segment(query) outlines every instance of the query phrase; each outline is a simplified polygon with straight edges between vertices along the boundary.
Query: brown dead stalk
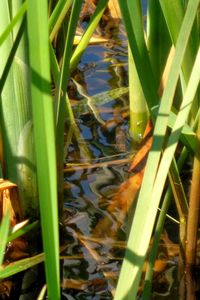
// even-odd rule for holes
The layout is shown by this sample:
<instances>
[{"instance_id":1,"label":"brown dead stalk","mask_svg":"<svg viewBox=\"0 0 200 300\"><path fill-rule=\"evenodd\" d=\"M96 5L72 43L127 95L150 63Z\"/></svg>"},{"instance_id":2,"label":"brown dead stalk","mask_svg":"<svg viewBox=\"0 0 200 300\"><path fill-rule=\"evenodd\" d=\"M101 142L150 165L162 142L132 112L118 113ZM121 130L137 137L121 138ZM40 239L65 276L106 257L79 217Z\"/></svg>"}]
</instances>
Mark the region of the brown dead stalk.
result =
<instances>
[{"instance_id":1,"label":"brown dead stalk","mask_svg":"<svg viewBox=\"0 0 200 300\"><path fill-rule=\"evenodd\" d=\"M197 234L199 218L200 202L200 118L199 121L196 138L196 149L193 166L193 170L191 190L190 198L189 203L189 210L187 224L186 248L186 268L185 272L186 276L186 284L187 288L186 299L188 300L192 300L196 299L195 294L195 281L193 277L193 269L196 263Z\"/></svg>"}]
</instances>

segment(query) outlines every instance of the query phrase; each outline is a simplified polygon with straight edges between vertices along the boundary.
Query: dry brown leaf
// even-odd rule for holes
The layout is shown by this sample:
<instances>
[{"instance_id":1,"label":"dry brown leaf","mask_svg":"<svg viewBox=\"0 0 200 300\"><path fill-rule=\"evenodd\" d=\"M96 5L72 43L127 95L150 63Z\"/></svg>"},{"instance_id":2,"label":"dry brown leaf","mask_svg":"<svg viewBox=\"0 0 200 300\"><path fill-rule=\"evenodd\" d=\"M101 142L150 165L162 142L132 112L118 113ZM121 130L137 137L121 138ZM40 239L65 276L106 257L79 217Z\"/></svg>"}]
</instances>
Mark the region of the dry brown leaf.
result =
<instances>
[{"instance_id":1,"label":"dry brown leaf","mask_svg":"<svg viewBox=\"0 0 200 300\"><path fill-rule=\"evenodd\" d=\"M87 280L76 279L72 279L64 278L62 284L62 288L66 289L70 289L83 290L83 291L88 287L89 283L89 281Z\"/></svg>"},{"instance_id":2,"label":"dry brown leaf","mask_svg":"<svg viewBox=\"0 0 200 300\"><path fill-rule=\"evenodd\" d=\"M3 299L8 299L10 296L13 284L11 280L4 280L0 281L0 298Z\"/></svg>"},{"instance_id":3,"label":"dry brown leaf","mask_svg":"<svg viewBox=\"0 0 200 300\"><path fill-rule=\"evenodd\" d=\"M109 0L108 5L109 10L112 18L117 19L121 19L121 14L118 2L118 0Z\"/></svg>"},{"instance_id":4,"label":"dry brown leaf","mask_svg":"<svg viewBox=\"0 0 200 300\"><path fill-rule=\"evenodd\" d=\"M110 204L106 210L110 213L110 217L106 216L98 222L93 232L94 236L111 236L115 235L120 227L123 223L126 215L136 197L141 185L143 177L146 160L152 141L152 126L150 122L147 125L145 132L142 146L133 159L130 169L132 171L135 173L127 180L121 184L118 191L112 199Z\"/></svg>"},{"instance_id":5,"label":"dry brown leaf","mask_svg":"<svg viewBox=\"0 0 200 300\"><path fill-rule=\"evenodd\" d=\"M87 289L92 288L93 291L97 292L105 288L106 284L107 284L105 279L104 278L100 278L89 280L75 279L71 279L65 278L63 279L62 288L67 289L73 289L85 291Z\"/></svg>"},{"instance_id":6,"label":"dry brown leaf","mask_svg":"<svg viewBox=\"0 0 200 300\"><path fill-rule=\"evenodd\" d=\"M23 238L21 237L16 239L11 242L9 242L7 247L4 260L6 261L6 265L9 262L18 260L29 256L28 251L27 253L28 244L26 240Z\"/></svg>"},{"instance_id":7,"label":"dry brown leaf","mask_svg":"<svg viewBox=\"0 0 200 300\"><path fill-rule=\"evenodd\" d=\"M0 219L2 218L2 214L3 216L7 210L10 210L11 214L10 220L11 226L17 225L16 224L20 221L21 221L23 217L21 204L20 203L17 185L7 180L0 179Z\"/></svg>"},{"instance_id":8,"label":"dry brown leaf","mask_svg":"<svg viewBox=\"0 0 200 300\"><path fill-rule=\"evenodd\" d=\"M137 173L136 172L140 171L140 169L143 169L146 163L147 156L149 151L151 147L152 141L152 130L153 128L151 123L150 120L147 124L144 134L143 141L141 144L141 148L140 149L134 157L130 167L129 170L129 171Z\"/></svg>"}]
</instances>

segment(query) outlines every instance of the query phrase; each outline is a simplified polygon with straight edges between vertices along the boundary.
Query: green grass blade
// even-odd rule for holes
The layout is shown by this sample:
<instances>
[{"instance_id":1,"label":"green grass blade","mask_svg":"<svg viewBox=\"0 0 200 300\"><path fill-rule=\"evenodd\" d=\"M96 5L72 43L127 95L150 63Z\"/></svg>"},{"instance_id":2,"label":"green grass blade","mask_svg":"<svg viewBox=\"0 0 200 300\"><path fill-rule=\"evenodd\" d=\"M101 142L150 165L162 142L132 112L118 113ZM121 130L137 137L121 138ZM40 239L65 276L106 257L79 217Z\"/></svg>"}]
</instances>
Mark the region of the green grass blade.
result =
<instances>
[{"instance_id":1,"label":"green grass blade","mask_svg":"<svg viewBox=\"0 0 200 300\"><path fill-rule=\"evenodd\" d=\"M165 180L167 176L167 171L169 168L173 158L179 139L182 129L186 121L190 111L192 104L194 98L199 84L200 78L199 65L200 67L200 47L199 49L188 85L185 92L181 106L174 125L171 132L167 145L166 149L164 151L156 177L151 197L153 201L158 202L158 200L161 196L162 190L163 185L164 187Z\"/></svg>"},{"instance_id":2,"label":"green grass blade","mask_svg":"<svg viewBox=\"0 0 200 300\"><path fill-rule=\"evenodd\" d=\"M148 160L149 162L147 163L148 167L145 173L144 180L149 182L149 178L151 178L150 183L152 184L148 184L149 193L151 193L151 189L153 185L154 179L159 161L160 156L162 147L164 140L164 138L169 120L169 116L175 90L177 81L178 79L182 61L184 56L184 52L186 48L190 33L193 23L195 17L198 0L194 2L190 0L188 8L181 28L175 54L174 59L169 75L169 79L168 81L162 97L158 115L162 116L157 119L155 126L154 134L154 138L152 146L152 150L150 153ZM146 193L142 188L141 194Z\"/></svg>"},{"instance_id":3,"label":"green grass blade","mask_svg":"<svg viewBox=\"0 0 200 300\"><path fill-rule=\"evenodd\" d=\"M135 299L142 271L144 261L151 235L157 211L158 203L152 197L150 202L149 200L149 196L152 192L154 181L156 177L157 170L165 134L168 122L168 118L172 103L175 89L188 40L199 4L199 0L190 0L188 3L187 10L181 27L174 58L169 75L169 79L165 88L162 99L159 111L160 118L158 118L155 127L153 145L148 158L144 177L136 209L135 215L131 229L124 261L122 267L116 293L114 299L119 300ZM141 224L141 217L143 220L145 215L145 221ZM160 177L164 177L162 173Z\"/></svg>"},{"instance_id":4,"label":"green grass blade","mask_svg":"<svg viewBox=\"0 0 200 300\"><path fill-rule=\"evenodd\" d=\"M164 152L157 175L151 197L151 204L154 200L154 202L158 203L161 197L167 175L179 138L182 128L191 108L192 102L194 98L200 79L199 69L200 61L200 49L199 51L188 86L186 90L182 104L171 134L165 151ZM150 267L146 276L146 282L144 294L144 299L148 299L150 286L150 279L152 276L152 268ZM179 213L181 222L183 222L187 213L188 208L186 202L184 207L179 207L180 199L175 201L179 203L177 206L180 211ZM155 251L156 245L154 245L154 250L152 253L150 258L152 264L155 260ZM158 239L157 235L160 235L160 230L157 230L155 237L157 245L158 243ZM173 177L173 181L177 183L176 179ZM163 223L160 219L159 222L161 224Z\"/></svg>"},{"instance_id":5,"label":"green grass blade","mask_svg":"<svg viewBox=\"0 0 200 300\"><path fill-rule=\"evenodd\" d=\"M12 125L9 119L7 125L7 119L4 119L8 112L7 107L10 112L13 106L13 99L15 99L15 95L13 75L13 67L10 72L9 76L6 76L7 80L6 81L6 87L4 80L0 83L5 86L1 94L0 105L1 106L0 111L1 116L0 118L1 124L2 140L4 139L4 131L6 127L9 128L8 123L10 127ZM12 47L12 41L13 43L12 37L10 31L8 31L9 33L3 44L1 45L0 50L1 61L0 68L0 75L1 77L4 71L8 58L9 51ZM7 1L2 1L1 5L0 14L0 27L2 31L6 31L9 23L10 25L10 20L9 9ZM13 134L7 131L7 141L9 137L12 142L5 144L3 141L4 153L4 159L8 158L8 164L10 160L14 169L15 167L12 157L11 159L11 152L12 151L8 150L16 145L16 132ZM18 131L18 124L16 121L15 128ZM15 179L16 178L11 171L11 177ZM6 106L4 106L4 101L6 101ZM7 150L5 153L5 149ZM3 119L3 125L2 123ZM5 175L8 176L8 174ZM5 174L5 169L4 172ZM8 148L7 145L8 144Z\"/></svg>"},{"instance_id":6,"label":"green grass blade","mask_svg":"<svg viewBox=\"0 0 200 300\"><path fill-rule=\"evenodd\" d=\"M187 118L192 105L192 101L194 97L199 83L200 77L199 71L200 57L200 50L195 64L193 70L188 86L186 90L182 104L171 134L165 151L164 152L156 178L154 186L150 200L151 203L158 203L161 197L168 171L176 148L182 128ZM185 218L187 208L180 207L180 217ZM180 202L180 199L177 200ZM178 205L179 208L179 202Z\"/></svg>"},{"instance_id":7,"label":"green grass blade","mask_svg":"<svg viewBox=\"0 0 200 300\"><path fill-rule=\"evenodd\" d=\"M182 223L184 222L185 224L186 220L186 217L188 213L188 203L187 199L180 176L176 162L176 161L173 157L172 162L170 167L170 171L168 175L168 176L173 193L179 217L179 221L180 219Z\"/></svg>"},{"instance_id":8,"label":"green grass blade","mask_svg":"<svg viewBox=\"0 0 200 300\"><path fill-rule=\"evenodd\" d=\"M9 277L18 273L26 270L44 261L44 257L45 259L46 257L44 253L42 253L32 257L17 261L9 264L10 265L4 266L0 266L0 279L3 279ZM59 298L51 298L54 299L61 299Z\"/></svg>"},{"instance_id":9,"label":"green grass blade","mask_svg":"<svg viewBox=\"0 0 200 300\"><path fill-rule=\"evenodd\" d=\"M52 45L50 42L50 58L51 66L52 74L55 85L56 86L59 81L60 68L59 67L58 62L56 58L56 56Z\"/></svg>"},{"instance_id":10,"label":"green grass blade","mask_svg":"<svg viewBox=\"0 0 200 300\"><path fill-rule=\"evenodd\" d=\"M21 38L23 34L25 22L25 19L24 19L19 29L15 39L6 63L5 66L4 71L2 73L0 81L0 94L1 94L7 77L11 66L13 62L16 52L20 42Z\"/></svg>"},{"instance_id":11,"label":"green grass blade","mask_svg":"<svg viewBox=\"0 0 200 300\"><path fill-rule=\"evenodd\" d=\"M155 231L153 239L153 243L151 248L147 266L147 270L145 274L145 279L143 291L141 300L148 300L151 298L152 282L154 270L153 270L157 255L157 251L159 246L160 238L161 235L163 231L165 219L166 219L166 215L168 210L172 195L172 190L168 189L164 199L162 205Z\"/></svg>"},{"instance_id":12,"label":"green grass blade","mask_svg":"<svg viewBox=\"0 0 200 300\"><path fill-rule=\"evenodd\" d=\"M72 3L72 0L60 0L55 7L49 19L50 38L50 39L52 42L61 25Z\"/></svg>"},{"instance_id":13,"label":"green grass blade","mask_svg":"<svg viewBox=\"0 0 200 300\"><path fill-rule=\"evenodd\" d=\"M20 8L18 12L15 16L11 21L9 25L8 25L4 31L0 36L0 47L4 41L12 31L15 26L24 15L27 9L27 1L25 1Z\"/></svg>"},{"instance_id":14,"label":"green grass blade","mask_svg":"<svg viewBox=\"0 0 200 300\"><path fill-rule=\"evenodd\" d=\"M10 213L8 210L5 215L3 217L1 222L0 231L0 266L3 262L3 260L6 246L7 242L7 239L9 231L10 219Z\"/></svg>"},{"instance_id":15,"label":"green grass blade","mask_svg":"<svg viewBox=\"0 0 200 300\"><path fill-rule=\"evenodd\" d=\"M47 11L47 1L30 1L28 3L28 9L27 13L30 56L30 60L32 80L31 90L32 94L32 102L34 129L34 136L36 155L38 178L39 198L43 243L45 255L45 268L49 299L60 299L59 268L59 243L58 220L57 184L56 167L55 134L55 127L53 109L53 105L51 97L50 84L50 70L49 47L48 22Z\"/></svg>"},{"instance_id":16,"label":"green grass blade","mask_svg":"<svg viewBox=\"0 0 200 300\"><path fill-rule=\"evenodd\" d=\"M7 242L9 242L19 237L28 233L29 231L39 228L39 221L36 221L32 223L27 225L24 227L18 230L17 231L10 234L7 239Z\"/></svg>"},{"instance_id":17,"label":"green grass blade","mask_svg":"<svg viewBox=\"0 0 200 300\"><path fill-rule=\"evenodd\" d=\"M162 9L171 37L171 39L174 45L176 45L179 31L182 21L184 17L184 5L182 1L176 0L172 0L166 1L160 0L160 2ZM183 76L181 77L182 89L184 90L190 76L190 75L195 58L196 54L198 50L199 36L200 35L196 36L195 37L194 30L199 31L199 29L196 22L194 22L193 29L191 33L191 34L183 61L182 66L182 72ZM196 111L198 110L199 106L199 95L196 95L191 112L192 119L194 119L196 115ZM173 12L176 11L176 18L174 18Z\"/></svg>"},{"instance_id":18,"label":"green grass blade","mask_svg":"<svg viewBox=\"0 0 200 300\"><path fill-rule=\"evenodd\" d=\"M119 3L122 16L128 36L129 43L137 71L141 84L143 88L143 92L146 99L147 103L149 109L159 103L159 99L156 87L153 73L149 59L148 54L144 40L144 37L141 37L139 41L137 35L140 34L144 35L141 27L141 22L140 9L137 8L137 3L135 3L139 1L133 0L135 1L130 1L129 5L131 5L131 2L135 2L132 5L136 6L136 10L130 10L127 4L127 1L119 0ZM137 13L137 18L134 17ZM136 33L133 31L137 29ZM138 19L138 24L137 22ZM135 18L135 22L134 19ZM134 29L133 28L134 25Z\"/></svg>"},{"instance_id":19,"label":"green grass blade","mask_svg":"<svg viewBox=\"0 0 200 300\"><path fill-rule=\"evenodd\" d=\"M10 263L7 265L1 265L0 268L0 279L3 279L9 277L18 273L26 270L36 265L45 261L46 261L46 256L45 252L43 252L34 256L23 259ZM65 249L64 245L63 247L60 247L59 252L61 252ZM53 300L55 299L59 300L60 298L58 297L56 298L52 298Z\"/></svg>"},{"instance_id":20,"label":"green grass blade","mask_svg":"<svg viewBox=\"0 0 200 300\"><path fill-rule=\"evenodd\" d=\"M70 72L72 72L76 67L80 59L88 44L90 39L98 24L100 20L107 5L108 1L109 0L101 0L97 5L94 13L92 16L85 33L84 34L80 42L76 48L74 52L70 61Z\"/></svg>"},{"instance_id":21,"label":"green grass blade","mask_svg":"<svg viewBox=\"0 0 200 300\"><path fill-rule=\"evenodd\" d=\"M78 0L75 0L73 3L72 9L68 26L67 37L66 36L65 48L63 58L63 64L61 68L59 79L56 86L56 90L54 104L54 108L56 119L56 141L57 159L58 181L58 193L60 201L62 203L63 193L63 172L64 150L64 125L67 120L71 124L75 124L75 120L73 114L73 112L67 96L66 98L67 83L69 78L70 70L69 71L70 65L70 60L72 52L73 42L79 16L81 10L82 2Z\"/></svg>"},{"instance_id":22,"label":"green grass blade","mask_svg":"<svg viewBox=\"0 0 200 300\"><path fill-rule=\"evenodd\" d=\"M37 298L37 300L41 300L45 299L45 298L47 287L48 286L44 285L41 290Z\"/></svg>"},{"instance_id":23,"label":"green grass blade","mask_svg":"<svg viewBox=\"0 0 200 300\"><path fill-rule=\"evenodd\" d=\"M177 0L173 0L165 1L161 0L158 2L160 2L165 19L171 36L172 42L176 45L180 27L184 17L184 6L182 2L182 1ZM196 47L195 47L192 39L190 39L183 62L182 67L184 75L185 80L187 84L187 82L189 78L194 60L196 53ZM176 18L174 18L173 12L176 11Z\"/></svg>"},{"instance_id":24,"label":"green grass blade","mask_svg":"<svg viewBox=\"0 0 200 300\"><path fill-rule=\"evenodd\" d=\"M196 138L195 132L192 130L190 126L186 123L183 128L181 134L180 139L184 146L185 145L191 153L193 153L195 152ZM175 122L176 118L176 114L172 112L170 112L169 121L169 127L172 128Z\"/></svg>"},{"instance_id":25,"label":"green grass blade","mask_svg":"<svg viewBox=\"0 0 200 300\"><path fill-rule=\"evenodd\" d=\"M171 42L168 30L160 5L159 1L148 0L147 13L147 44L149 52L149 55L156 82L157 89L158 91L161 79L164 69L168 54L171 46Z\"/></svg>"},{"instance_id":26,"label":"green grass blade","mask_svg":"<svg viewBox=\"0 0 200 300\"><path fill-rule=\"evenodd\" d=\"M151 296L150 297L151 292L153 275L154 271L153 269L157 254L158 246L159 248L160 237L163 231L165 219L172 195L172 191L171 187L169 187L165 195L160 212L157 224L156 223L155 233L154 235L152 247L151 247L148 261L149 261L147 268L147 270L145 276L145 281L143 290L142 299L140 300L149 300ZM183 148L177 164L178 168L179 172L182 168L185 161L188 156L189 153L186 148Z\"/></svg>"},{"instance_id":27,"label":"green grass blade","mask_svg":"<svg viewBox=\"0 0 200 300\"><path fill-rule=\"evenodd\" d=\"M70 62L69 58L71 57L74 37L75 35L76 28L82 4L80 1L75 0L73 4L69 22L67 35L63 59L63 64L60 73L60 79L58 84L56 87L56 93L54 103L56 119L57 128L58 132L63 132L62 127L63 129L64 120L66 117L67 112L66 109L66 95L67 85L66 83L69 77L69 72ZM68 107L68 112L70 118L71 111L70 105Z\"/></svg>"},{"instance_id":28,"label":"green grass blade","mask_svg":"<svg viewBox=\"0 0 200 300\"><path fill-rule=\"evenodd\" d=\"M196 137L195 133L187 123L186 123L183 128L181 134L180 139L183 144L188 148L191 153L194 153L195 151ZM170 129L173 128L177 116L176 113L175 113L171 111L169 116L168 125L168 126ZM155 119L157 115L159 107L157 106L152 108L151 112Z\"/></svg>"}]
</instances>

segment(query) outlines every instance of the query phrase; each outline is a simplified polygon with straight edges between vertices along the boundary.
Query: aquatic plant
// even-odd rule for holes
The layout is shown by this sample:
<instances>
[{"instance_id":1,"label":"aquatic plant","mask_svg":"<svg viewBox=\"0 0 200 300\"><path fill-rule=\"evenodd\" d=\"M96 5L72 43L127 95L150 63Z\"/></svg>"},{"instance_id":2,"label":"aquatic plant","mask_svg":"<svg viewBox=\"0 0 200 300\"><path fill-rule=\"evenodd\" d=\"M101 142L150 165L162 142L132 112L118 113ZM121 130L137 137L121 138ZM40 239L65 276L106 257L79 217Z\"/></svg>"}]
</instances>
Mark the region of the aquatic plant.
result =
<instances>
[{"instance_id":1,"label":"aquatic plant","mask_svg":"<svg viewBox=\"0 0 200 300\"><path fill-rule=\"evenodd\" d=\"M108 1L102 1L96 10L91 24L82 41L73 53L73 42L82 3L81 1L62 0L58 1L22 1L2 1L0 16L1 21L0 50L2 62L0 67L1 121L1 142L3 149L3 156L1 156L1 173L4 178L12 181L18 185L19 190L25 216L32 219L39 218L41 223L44 253L40 258L35 257L14 263L6 267L2 266L0 272L1 279L16 273L44 260L44 256L49 299L60 299L59 268L59 229L58 204L62 203L64 140L64 125L66 121L74 125L72 109L66 98L67 80L69 79L70 69L74 68L87 45L98 21L101 17ZM9 230L9 210L4 209L5 215L2 220L1 230L2 234L1 247L1 263L7 242L13 240L16 236L11 237ZM66 18L65 37L61 63L59 56L57 60L51 41L53 41L63 23ZM18 236L30 231L37 223L33 223L18 231ZM53 103L51 93L51 75L52 75L55 87L55 98ZM50 17L48 17L48 4ZM69 19L65 16L69 15Z\"/></svg>"},{"instance_id":2,"label":"aquatic plant","mask_svg":"<svg viewBox=\"0 0 200 300\"><path fill-rule=\"evenodd\" d=\"M168 2L160 0L159 3L154 1L148 1L147 24L147 44L145 43L144 30L141 20L141 8L140 1L119 1L124 23L127 31L130 47L143 93L147 103L151 119L154 125L153 140L151 148L148 157L143 180L128 240L126 253L122 267L116 292L114 299L136 299L138 288L140 281L145 258L154 227L158 209L168 175L174 196L177 201L177 209L180 215L181 233L181 248L185 249L185 227L187 215L187 208L185 211L184 195L181 196L174 183L174 178L179 178L174 155L179 142L183 126L187 121L192 127L192 119L198 118L199 105L197 106L198 101L199 71L199 37L197 33L199 29L197 18L198 13L199 1L187 1L187 5L179 1L169 1ZM162 58L162 63L160 68L160 45L159 41L166 39L161 27L155 25L158 19L163 19L163 15L166 23L164 30L166 31L166 25L168 29L167 36L171 38L171 46L175 47L173 58L167 77L166 83L159 99L158 84L161 79L160 75L163 69L163 59L166 60L166 48L169 52L169 43L164 50L165 54ZM143 299L150 299L151 281L148 272L144 290ZM174 97L179 78L181 81L181 103L179 108ZM168 133L170 114L175 111L176 106L176 114L174 119L174 123L169 133ZM178 12L178 20L172 13L171 6L173 2ZM159 230L163 227L159 224L155 232L155 237L160 234ZM153 106L158 106L157 115L152 114L152 110ZM151 256L150 268L153 268L153 255ZM197 112L193 115L194 111L190 109L195 106ZM198 202L199 196L197 192L194 196ZM160 222L164 222L163 212ZM192 41L194 44L193 48L191 45ZM195 229L197 232L197 227L195 224ZM166 205L165 201L162 206ZM154 14L156 10L156 18Z\"/></svg>"},{"instance_id":3,"label":"aquatic plant","mask_svg":"<svg viewBox=\"0 0 200 300\"><path fill-rule=\"evenodd\" d=\"M76 67L89 41L105 10L108 0L102 0L97 3L96 9L80 42L74 51L73 44L82 4L80 0L38 1L5 1L1 2L0 19L1 30L0 39L0 51L2 62L0 66L0 90L1 98L0 111L1 139L4 154L1 158L1 176L17 184L25 216L34 221L28 225L22 222L22 216L18 219L20 227L9 228L12 212L11 205L4 205L0 230L1 241L0 250L0 279L4 279L44 261L47 286L44 286L38 299L43 299L47 289L49 299L60 299L60 286L59 253L63 248L59 246L59 211L62 215L64 143L64 127L66 122L70 129L69 140L73 134L80 139L80 133L75 121L73 110L67 95L67 84L71 73ZM200 127L195 135L199 117L199 97L198 93L200 56L199 51L199 0L182 1L178 0L161 1L148 0L146 32L142 17L141 0L118 0L129 43L129 70L131 131L134 139L140 141L149 115L151 121L148 125L150 129L148 138L144 140L143 151L146 157L150 147L146 167L144 167L120 187L119 192L108 207L108 211L113 211L117 206L115 200L121 192L123 198L125 190L130 203L119 212L124 216L131 207L131 197L135 199L142 180L141 188L131 226L125 255L114 300L136 299L142 272L151 237L153 241L148 261L142 298L150 300L153 270L159 241L170 200L174 197L179 217L180 231L180 245L184 253L181 266L188 276L186 280L190 281L191 267L194 264L198 218L197 209L199 205L199 145L198 140ZM3 261L7 243L11 242L34 229L42 227L43 253L4 265ZM109 96L116 97L127 92L127 88L122 88L90 98L77 82L73 80L79 92L85 97L78 109L89 109L95 113L95 105L109 101ZM179 173L189 152L195 157L191 196L188 202ZM15 184L2 181L5 189L16 188ZM90 158L86 143L81 148L85 155ZM177 145L183 149L178 160L176 154ZM167 175L169 179L165 196L164 194ZM158 206L162 204L157 223ZM191 294L187 291L187 300L191 299ZM52 101L52 85L54 89L54 100ZM86 245L84 238L80 236L80 240ZM134 159L131 168L135 167ZM153 138L150 136L153 128ZM186 237L189 242L185 243Z\"/></svg>"}]
</instances>

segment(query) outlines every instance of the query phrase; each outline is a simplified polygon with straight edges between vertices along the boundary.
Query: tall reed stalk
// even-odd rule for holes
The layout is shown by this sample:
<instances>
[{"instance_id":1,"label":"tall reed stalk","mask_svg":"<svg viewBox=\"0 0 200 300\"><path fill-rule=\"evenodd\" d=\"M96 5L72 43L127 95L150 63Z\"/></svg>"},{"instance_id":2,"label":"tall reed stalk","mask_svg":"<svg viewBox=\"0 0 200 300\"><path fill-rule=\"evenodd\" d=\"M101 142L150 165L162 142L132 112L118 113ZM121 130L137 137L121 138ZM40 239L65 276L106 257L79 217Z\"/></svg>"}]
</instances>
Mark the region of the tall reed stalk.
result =
<instances>
[{"instance_id":1,"label":"tall reed stalk","mask_svg":"<svg viewBox=\"0 0 200 300\"><path fill-rule=\"evenodd\" d=\"M144 33L137 29L142 27L139 21L139 1L128 1L119 1L124 23L127 31L130 47L134 60L137 72L152 120L155 125L153 136L153 143L148 158L141 189L139 195L131 230L129 236L125 257L122 266L116 292L114 299L119 300L132 299L136 299L144 262L156 219L157 211L164 187L168 171L175 172L174 168L170 169L170 165L174 166L173 156L177 146L184 123L187 122L192 103L195 103L195 97L199 82L199 53L195 61L196 52L191 57L191 62L185 62L187 52L190 46L190 38L193 34L193 30L198 9L199 1L193 1L189 0L186 8L184 8L184 16L179 24L176 20L173 14L170 25L177 29L177 36L175 53L168 79L159 104L158 97L158 85L168 50L173 42L173 40L170 29L166 27L169 23L166 18L165 31L167 35L167 46L162 53L161 67L155 67L156 59L160 59L156 48L160 46L154 43L154 39L147 45L151 48L150 57L147 56L146 43L141 50L141 41L144 40ZM173 110L174 100L174 96L179 78L182 79L183 65L184 63L190 70L188 81L184 81L182 88L183 95L180 110L178 110L172 130L168 137L167 130L170 115ZM152 9L153 1L148 1L149 5L148 18L148 22L154 23L152 33L148 32L150 36L158 36L157 42L162 35L155 31L159 28L159 25L156 29L154 11ZM170 3L165 2L165 9L161 6L159 9L158 18L164 19L159 14L165 15L171 11ZM152 105L158 105L159 109L157 115L152 115ZM195 40L199 46L199 39ZM152 71L155 75L149 76ZM171 38L171 43L169 43L169 35ZM149 64L149 58L151 61L151 67Z\"/></svg>"},{"instance_id":2,"label":"tall reed stalk","mask_svg":"<svg viewBox=\"0 0 200 300\"><path fill-rule=\"evenodd\" d=\"M137 72L132 54L130 50L130 47L128 47L128 57L129 79L129 98L130 104L129 102L130 110L130 133L133 143L139 143L142 141L142 137L147 123L149 112L148 114L148 110L145 97L143 93L143 91Z\"/></svg>"}]
</instances>

